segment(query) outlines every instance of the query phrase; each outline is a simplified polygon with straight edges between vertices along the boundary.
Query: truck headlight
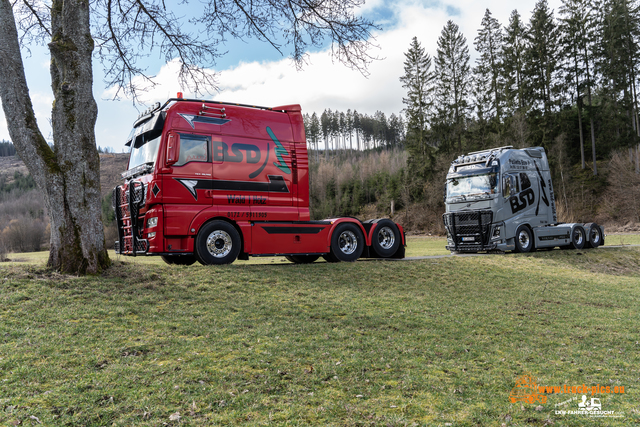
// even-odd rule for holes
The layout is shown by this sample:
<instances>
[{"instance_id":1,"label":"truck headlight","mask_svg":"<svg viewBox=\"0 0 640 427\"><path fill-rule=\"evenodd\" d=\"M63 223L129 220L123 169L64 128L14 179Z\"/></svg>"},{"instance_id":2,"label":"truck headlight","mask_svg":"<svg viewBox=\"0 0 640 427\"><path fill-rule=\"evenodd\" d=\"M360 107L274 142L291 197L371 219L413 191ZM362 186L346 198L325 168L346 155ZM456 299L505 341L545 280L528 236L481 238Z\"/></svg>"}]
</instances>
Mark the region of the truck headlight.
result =
<instances>
[{"instance_id":1,"label":"truck headlight","mask_svg":"<svg viewBox=\"0 0 640 427\"><path fill-rule=\"evenodd\" d=\"M156 232L151 232L150 234L149 232L147 237L148 239L152 239L156 236Z\"/></svg>"},{"instance_id":2,"label":"truck headlight","mask_svg":"<svg viewBox=\"0 0 640 427\"><path fill-rule=\"evenodd\" d=\"M152 217L147 220L147 228L152 228L156 226L157 226L158 218L156 217Z\"/></svg>"},{"instance_id":3,"label":"truck headlight","mask_svg":"<svg viewBox=\"0 0 640 427\"><path fill-rule=\"evenodd\" d=\"M492 238L498 238L500 235L501 228L502 227L499 226L495 227L493 233Z\"/></svg>"}]
</instances>

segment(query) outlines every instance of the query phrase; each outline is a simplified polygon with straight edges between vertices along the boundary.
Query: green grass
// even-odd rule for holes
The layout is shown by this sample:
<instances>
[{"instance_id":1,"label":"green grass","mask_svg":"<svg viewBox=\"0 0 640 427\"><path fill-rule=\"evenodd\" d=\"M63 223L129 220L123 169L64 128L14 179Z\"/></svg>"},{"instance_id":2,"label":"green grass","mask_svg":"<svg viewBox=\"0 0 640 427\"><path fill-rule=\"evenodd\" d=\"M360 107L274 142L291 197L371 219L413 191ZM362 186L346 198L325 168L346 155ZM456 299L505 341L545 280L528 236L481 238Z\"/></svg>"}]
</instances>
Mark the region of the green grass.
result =
<instances>
[{"instance_id":1,"label":"green grass","mask_svg":"<svg viewBox=\"0 0 640 427\"><path fill-rule=\"evenodd\" d=\"M563 251L397 262L381 261L304 265L250 265L242 263L219 267L148 265L149 258L116 260L114 266L99 277L75 277L55 274L36 264L0 264L0 425L36 425L35 417L47 426L154 426L267 425L404 426L416 425L491 426L542 426L551 421L558 425L627 425L640 422L638 403L640 369L637 312L640 301L640 251L636 248L587 251ZM554 414L554 405L573 396L549 394L547 404L511 403L508 397L518 375L530 371L541 385L623 385L626 394L599 394L604 409L625 413L625 419L598 419ZM578 409L575 402L566 409Z\"/></svg>"},{"instance_id":2,"label":"green grass","mask_svg":"<svg viewBox=\"0 0 640 427\"><path fill-rule=\"evenodd\" d=\"M613 234L608 234L604 233L606 234L605 241L605 246L618 245L636 245L640 244L640 234L617 233Z\"/></svg>"},{"instance_id":3,"label":"green grass","mask_svg":"<svg viewBox=\"0 0 640 427\"><path fill-rule=\"evenodd\" d=\"M445 247L447 243L445 237L425 236L407 236L406 257L424 256L443 255L450 254L450 251L446 250Z\"/></svg>"}]
</instances>

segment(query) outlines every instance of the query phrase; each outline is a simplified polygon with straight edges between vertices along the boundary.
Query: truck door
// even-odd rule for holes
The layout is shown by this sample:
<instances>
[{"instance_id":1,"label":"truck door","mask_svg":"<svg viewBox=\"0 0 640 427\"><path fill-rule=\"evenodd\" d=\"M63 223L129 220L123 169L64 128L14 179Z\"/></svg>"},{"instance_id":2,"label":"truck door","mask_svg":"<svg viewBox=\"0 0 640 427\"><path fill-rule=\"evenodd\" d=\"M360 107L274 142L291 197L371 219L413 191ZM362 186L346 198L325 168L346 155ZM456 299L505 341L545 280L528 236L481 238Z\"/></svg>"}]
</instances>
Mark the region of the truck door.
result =
<instances>
[{"instance_id":1,"label":"truck door","mask_svg":"<svg viewBox=\"0 0 640 427\"><path fill-rule=\"evenodd\" d=\"M164 195L163 194L165 221L165 236L185 236L189 234L189 226L197 213L212 205L211 181L212 177L211 148L211 136L191 133L181 133L170 132L167 138L177 138L179 145L179 154L177 162L171 166L162 178Z\"/></svg>"}]
</instances>

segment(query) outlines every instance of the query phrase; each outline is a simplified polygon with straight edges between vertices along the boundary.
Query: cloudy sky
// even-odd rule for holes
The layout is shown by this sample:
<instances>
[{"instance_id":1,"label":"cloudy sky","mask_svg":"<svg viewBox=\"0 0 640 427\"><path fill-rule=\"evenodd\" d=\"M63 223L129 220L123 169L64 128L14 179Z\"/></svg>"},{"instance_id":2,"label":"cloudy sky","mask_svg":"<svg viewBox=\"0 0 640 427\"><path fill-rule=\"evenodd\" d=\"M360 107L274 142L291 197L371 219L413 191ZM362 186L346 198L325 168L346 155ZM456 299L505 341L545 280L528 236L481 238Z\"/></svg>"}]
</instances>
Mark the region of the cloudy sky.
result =
<instances>
[{"instance_id":1,"label":"cloudy sky","mask_svg":"<svg viewBox=\"0 0 640 427\"><path fill-rule=\"evenodd\" d=\"M227 47L229 53L219 61L213 71L218 72L219 92L205 98L223 101L266 106L301 104L304 112L321 112L326 108L344 111L350 108L363 113L373 114L377 109L388 115L401 112L404 92L398 79L403 73L404 52L408 49L412 37L416 36L431 56L435 56L438 36L448 19L454 20L467 39L473 60L475 56L473 42L487 7L503 26L507 24L512 10L516 7L525 22L529 21L536 0L522 0L516 3L496 0L452 0L448 2L433 0L368 0L360 12L381 26L381 30L374 33L379 49L370 53L382 59L370 64L368 77L332 61L328 51L318 51L310 54L308 63L302 71L297 71L289 58L282 56L269 45L255 40L233 41ZM131 100L111 101L115 88L106 88L103 82L101 65L94 62L95 76L94 95L98 103L99 113L96 128L97 144L121 152L134 120L146 106L134 106ZM45 48L33 46L30 55L23 53L28 83L38 122L45 137L50 140L50 114L53 97L50 89L49 58ZM163 102L180 91L190 97L189 89L178 85L175 63L154 63L150 59L148 72L155 75L159 84L144 96L146 103ZM0 139L10 140L4 116L0 110ZM548 0L549 7L557 11L560 5L560 0Z\"/></svg>"}]
</instances>

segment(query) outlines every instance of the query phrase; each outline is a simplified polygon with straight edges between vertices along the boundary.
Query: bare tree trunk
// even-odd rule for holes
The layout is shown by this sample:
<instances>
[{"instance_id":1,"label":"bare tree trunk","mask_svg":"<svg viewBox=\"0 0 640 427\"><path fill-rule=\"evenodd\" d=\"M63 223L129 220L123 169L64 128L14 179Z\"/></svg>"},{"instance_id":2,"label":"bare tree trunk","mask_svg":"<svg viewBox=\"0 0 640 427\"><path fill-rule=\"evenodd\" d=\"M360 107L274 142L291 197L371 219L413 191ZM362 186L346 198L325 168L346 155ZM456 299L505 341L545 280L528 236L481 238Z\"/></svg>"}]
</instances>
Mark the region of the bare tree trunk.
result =
<instances>
[{"instance_id":1,"label":"bare tree trunk","mask_svg":"<svg viewBox=\"0 0 640 427\"><path fill-rule=\"evenodd\" d=\"M578 62L577 58L574 58L574 62L575 66L574 69L576 80L576 97L578 114L579 130L580 143L581 161L581 168L584 170L586 167L585 161L584 140L582 121L582 114L581 107L582 99L580 94L580 90L578 72Z\"/></svg>"},{"instance_id":2,"label":"bare tree trunk","mask_svg":"<svg viewBox=\"0 0 640 427\"><path fill-rule=\"evenodd\" d=\"M97 273L110 264L105 247L101 216L99 158L95 144L94 128L97 115L97 108L92 92L92 62L93 40L90 35L89 3L81 0L54 0L51 7L52 40L50 44L52 85L55 101L52 113L52 125L55 144L54 150L46 142L37 125L25 77L16 27L10 0L0 0L0 58L3 65L0 69L0 93L10 135L17 151L45 197L45 202L51 223L51 246L48 265L54 269L69 273Z\"/></svg>"},{"instance_id":3,"label":"bare tree trunk","mask_svg":"<svg viewBox=\"0 0 640 427\"><path fill-rule=\"evenodd\" d=\"M585 60L587 76L587 88L589 111L590 122L591 138L592 147L593 167L593 175L597 175L596 153L596 149L594 124L592 108L591 85L591 81L589 65L589 57L585 47Z\"/></svg>"}]
</instances>

